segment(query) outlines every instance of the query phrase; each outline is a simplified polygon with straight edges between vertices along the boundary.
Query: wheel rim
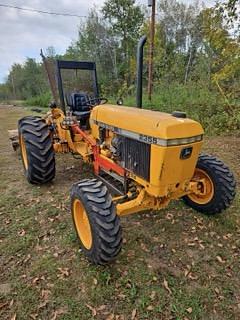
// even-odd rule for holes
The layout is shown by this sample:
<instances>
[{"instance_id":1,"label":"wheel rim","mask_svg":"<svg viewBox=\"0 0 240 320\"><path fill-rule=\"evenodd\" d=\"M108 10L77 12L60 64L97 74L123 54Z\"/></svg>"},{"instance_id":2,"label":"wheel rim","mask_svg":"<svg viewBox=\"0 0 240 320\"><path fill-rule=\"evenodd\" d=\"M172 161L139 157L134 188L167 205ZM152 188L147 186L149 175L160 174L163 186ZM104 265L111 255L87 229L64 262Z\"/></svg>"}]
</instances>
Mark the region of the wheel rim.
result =
<instances>
[{"instance_id":1,"label":"wheel rim","mask_svg":"<svg viewBox=\"0 0 240 320\"><path fill-rule=\"evenodd\" d=\"M28 162L27 153L26 146L23 135L21 133L20 138L20 143L21 153L25 169L27 170L28 168Z\"/></svg>"},{"instance_id":2,"label":"wheel rim","mask_svg":"<svg viewBox=\"0 0 240 320\"><path fill-rule=\"evenodd\" d=\"M199 204L203 205L209 203L212 199L214 195L214 186L212 180L208 174L203 170L196 167L193 179L195 181L199 181L199 184L198 189L199 193L198 194L194 193L188 195L189 199L198 204Z\"/></svg>"},{"instance_id":3,"label":"wheel rim","mask_svg":"<svg viewBox=\"0 0 240 320\"><path fill-rule=\"evenodd\" d=\"M92 234L90 225L88 217L86 211L81 202L79 199L75 199L73 205L73 213L75 225L80 239L85 248L89 250L91 248L92 244Z\"/></svg>"}]
</instances>

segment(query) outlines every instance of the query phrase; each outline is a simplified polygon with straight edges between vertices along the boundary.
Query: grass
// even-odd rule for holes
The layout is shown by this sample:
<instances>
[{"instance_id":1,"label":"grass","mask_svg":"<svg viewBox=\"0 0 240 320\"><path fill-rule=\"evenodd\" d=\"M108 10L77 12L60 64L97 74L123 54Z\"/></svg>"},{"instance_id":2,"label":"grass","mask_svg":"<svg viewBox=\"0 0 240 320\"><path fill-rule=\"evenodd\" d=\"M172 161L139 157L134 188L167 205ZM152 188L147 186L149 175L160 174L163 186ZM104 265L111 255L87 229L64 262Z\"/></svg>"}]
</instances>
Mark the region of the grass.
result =
<instances>
[{"instance_id":1,"label":"grass","mask_svg":"<svg viewBox=\"0 0 240 320\"><path fill-rule=\"evenodd\" d=\"M80 172L80 162L69 155L57 156L57 174L53 183L41 186L28 185L23 175L22 164L18 155L12 151L7 136L7 129L16 128L17 119L30 111L17 107L13 108L1 106L0 111L0 161L1 165L0 176L0 250L1 254L0 265L0 319L10 319L16 314L16 320L36 319L87 320L93 319L124 320L132 319L175 320L228 320L240 318L239 260L240 230L240 220L239 216L240 200L238 194L232 207L224 214L214 217L203 216L186 207L180 202L174 202L166 209L159 212L147 212L122 218L122 223L124 234L123 249L115 263L105 267L93 266L85 258L79 248L72 224L69 206L69 189L72 183L83 177L90 176L89 167L83 166ZM231 136L205 138L205 151L215 154L223 159L234 171L239 180L239 147L240 138ZM4 291L2 284L10 285L10 291Z\"/></svg>"}]
</instances>

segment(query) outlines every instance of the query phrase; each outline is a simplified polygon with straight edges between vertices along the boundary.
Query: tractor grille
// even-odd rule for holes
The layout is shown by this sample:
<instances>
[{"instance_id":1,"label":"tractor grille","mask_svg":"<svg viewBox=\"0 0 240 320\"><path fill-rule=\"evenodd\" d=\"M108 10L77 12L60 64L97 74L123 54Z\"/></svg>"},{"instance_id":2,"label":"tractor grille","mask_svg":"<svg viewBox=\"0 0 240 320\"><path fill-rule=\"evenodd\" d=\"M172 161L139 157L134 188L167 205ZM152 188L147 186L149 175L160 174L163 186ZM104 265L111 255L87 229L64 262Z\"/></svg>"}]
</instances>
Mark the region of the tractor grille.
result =
<instances>
[{"instance_id":1,"label":"tractor grille","mask_svg":"<svg viewBox=\"0 0 240 320\"><path fill-rule=\"evenodd\" d=\"M151 145L128 138L124 137L123 140L121 151L121 161L123 162L123 166L138 176L142 177L143 178L148 181L149 181L150 177L150 151Z\"/></svg>"}]
</instances>

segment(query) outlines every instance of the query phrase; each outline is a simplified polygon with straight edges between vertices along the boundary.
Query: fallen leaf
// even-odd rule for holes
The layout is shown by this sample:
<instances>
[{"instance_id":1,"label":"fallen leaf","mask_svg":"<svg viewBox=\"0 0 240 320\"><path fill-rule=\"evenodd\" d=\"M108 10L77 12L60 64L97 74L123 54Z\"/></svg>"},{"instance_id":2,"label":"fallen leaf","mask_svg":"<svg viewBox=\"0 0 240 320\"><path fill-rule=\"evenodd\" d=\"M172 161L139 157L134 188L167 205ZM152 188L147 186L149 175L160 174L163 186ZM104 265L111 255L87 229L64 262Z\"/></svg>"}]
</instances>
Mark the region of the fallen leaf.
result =
<instances>
[{"instance_id":1,"label":"fallen leaf","mask_svg":"<svg viewBox=\"0 0 240 320\"><path fill-rule=\"evenodd\" d=\"M188 243L188 246L192 247L196 246L196 243Z\"/></svg>"},{"instance_id":2,"label":"fallen leaf","mask_svg":"<svg viewBox=\"0 0 240 320\"><path fill-rule=\"evenodd\" d=\"M218 288L216 287L214 290L216 293L217 294L221 293L220 292Z\"/></svg>"},{"instance_id":3,"label":"fallen leaf","mask_svg":"<svg viewBox=\"0 0 240 320\"><path fill-rule=\"evenodd\" d=\"M16 320L16 314L14 314L11 318L10 320Z\"/></svg>"},{"instance_id":4,"label":"fallen leaf","mask_svg":"<svg viewBox=\"0 0 240 320\"><path fill-rule=\"evenodd\" d=\"M8 306L8 302L3 302L5 303L0 303L0 309L4 308L7 304Z\"/></svg>"},{"instance_id":5,"label":"fallen leaf","mask_svg":"<svg viewBox=\"0 0 240 320\"><path fill-rule=\"evenodd\" d=\"M148 311L153 311L154 309L155 308L151 305L150 304L147 308Z\"/></svg>"},{"instance_id":6,"label":"fallen leaf","mask_svg":"<svg viewBox=\"0 0 240 320\"><path fill-rule=\"evenodd\" d=\"M60 272L61 273L57 275L58 278L63 279L69 276L70 275L69 268L58 268L58 269Z\"/></svg>"},{"instance_id":7,"label":"fallen leaf","mask_svg":"<svg viewBox=\"0 0 240 320\"><path fill-rule=\"evenodd\" d=\"M98 307L97 310L97 311L101 311L105 309L106 309L106 305L102 305Z\"/></svg>"},{"instance_id":8,"label":"fallen leaf","mask_svg":"<svg viewBox=\"0 0 240 320\"><path fill-rule=\"evenodd\" d=\"M111 314L105 319L108 320L113 320L115 316L113 315L115 314Z\"/></svg>"},{"instance_id":9,"label":"fallen leaf","mask_svg":"<svg viewBox=\"0 0 240 320\"><path fill-rule=\"evenodd\" d=\"M219 262L223 264L226 262L219 256L218 256L216 257Z\"/></svg>"},{"instance_id":10,"label":"fallen leaf","mask_svg":"<svg viewBox=\"0 0 240 320\"><path fill-rule=\"evenodd\" d=\"M11 219L7 219L6 221L5 219L5 224L7 225L11 223Z\"/></svg>"},{"instance_id":11,"label":"fallen leaf","mask_svg":"<svg viewBox=\"0 0 240 320\"><path fill-rule=\"evenodd\" d=\"M19 231L18 234L18 235L22 237L23 236L26 234L26 231L23 229Z\"/></svg>"},{"instance_id":12,"label":"fallen leaf","mask_svg":"<svg viewBox=\"0 0 240 320\"><path fill-rule=\"evenodd\" d=\"M24 263L28 262L31 258L31 255L29 253L27 256L23 261L23 263Z\"/></svg>"},{"instance_id":13,"label":"fallen leaf","mask_svg":"<svg viewBox=\"0 0 240 320\"><path fill-rule=\"evenodd\" d=\"M189 279L193 280L197 280L198 278L198 276L194 276L190 271L190 274L188 276Z\"/></svg>"},{"instance_id":14,"label":"fallen leaf","mask_svg":"<svg viewBox=\"0 0 240 320\"><path fill-rule=\"evenodd\" d=\"M38 309L44 308L48 303L48 301L45 301L43 302L38 305Z\"/></svg>"},{"instance_id":15,"label":"fallen leaf","mask_svg":"<svg viewBox=\"0 0 240 320\"><path fill-rule=\"evenodd\" d=\"M57 316L63 314L67 312L66 308L61 308L59 309L55 311L54 310L53 317L49 320L56 320Z\"/></svg>"},{"instance_id":16,"label":"fallen leaf","mask_svg":"<svg viewBox=\"0 0 240 320\"><path fill-rule=\"evenodd\" d=\"M150 295L150 299L153 301L155 299L156 295L156 291L152 291Z\"/></svg>"},{"instance_id":17,"label":"fallen leaf","mask_svg":"<svg viewBox=\"0 0 240 320\"><path fill-rule=\"evenodd\" d=\"M41 297L45 300L48 300L49 296L51 292L52 291L48 290L42 289L41 293Z\"/></svg>"},{"instance_id":18,"label":"fallen leaf","mask_svg":"<svg viewBox=\"0 0 240 320\"><path fill-rule=\"evenodd\" d=\"M140 244L140 245L143 251L148 252L150 252L149 249L147 249L146 245L143 243Z\"/></svg>"},{"instance_id":19,"label":"fallen leaf","mask_svg":"<svg viewBox=\"0 0 240 320\"><path fill-rule=\"evenodd\" d=\"M170 220L173 219L173 214L169 213L167 213L166 218L166 219Z\"/></svg>"},{"instance_id":20,"label":"fallen leaf","mask_svg":"<svg viewBox=\"0 0 240 320\"><path fill-rule=\"evenodd\" d=\"M168 283L166 279L164 278L163 284L166 290L171 294L172 292L168 285Z\"/></svg>"},{"instance_id":21,"label":"fallen leaf","mask_svg":"<svg viewBox=\"0 0 240 320\"><path fill-rule=\"evenodd\" d=\"M137 309L133 309L131 316L131 320L134 320L136 317L137 313Z\"/></svg>"},{"instance_id":22,"label":"fallen leaf","mask_svg":"<svg viewBox=\"0 0 240 320\"><path fill-rule=\"evenodd\" d=\"M190 314L192 313L192 308L190 307L185 310Z\"/></svg>"},{"instance_id":23,"label":"fallen leaf","mask_svg":"<svg viewBox=\"0 0 240 320\"><path fill-rule=\"evenodd\" d=\"M189 273L190 275L191 269L188 270L185 270L184 273L185 277L188 277Z\"/></svg>"},{"instance_id":24,"label":"fallen leaf","mask_svg":"<svg viewBox=\"0 0 240 320\"><path fill-rule=\"evenodd\" d=\"M88 304L86 304L87 307L90 311L91 309L92 315L94 318L97 314L97 313L96 309Z\"/></svg>"},{"instance_id":25,"label":"fallen leaf","mask_svg":"<svg viewBox=\"0 0 240 320\"><path fill-rule=\"evenodd\" d=\"M39 277L35 277L32 281L33 284L35 284L39 281Z\"/></svg>"}]
</instances>

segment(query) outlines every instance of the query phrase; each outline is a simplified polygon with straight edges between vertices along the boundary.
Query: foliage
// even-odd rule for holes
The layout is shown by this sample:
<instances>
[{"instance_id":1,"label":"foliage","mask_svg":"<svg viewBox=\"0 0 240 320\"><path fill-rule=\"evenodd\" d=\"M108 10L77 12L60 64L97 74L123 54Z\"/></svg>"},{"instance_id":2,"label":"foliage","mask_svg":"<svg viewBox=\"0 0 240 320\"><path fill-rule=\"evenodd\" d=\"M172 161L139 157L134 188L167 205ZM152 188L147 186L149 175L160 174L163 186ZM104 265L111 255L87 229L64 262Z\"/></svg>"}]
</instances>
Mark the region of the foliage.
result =
<instances>
[{"instance_id":1,"label":"foliage","mask_svg":"<svg viewBox=\"0 0 240 320\"><path fill-rule=\"evenodd\" d=\"M156 110L163 112L171 113L176 110L186 112L188 117L200 122L208 134L221 134L224 132L235 132L240 130L240 119L239 110L237 105L238 101L235 99L231 99L232 113L230 114L223 98L219 96L218 91L211 91L199 83L193 83L183 84L173 83L169 85L158 85L155 90L151 103L147 98L147 94L143 94L143 102L144 108ZM124 99L124 104L134 106L135 104L135 99L133 96L129 96Z\"/></svg>"},{"instance_id":2,"label":"foliage","mask_svg":"<svg viewBox=\"0 0 240 320\"><path fill-rule=\"evenodd\" d=\"M225 0L227 1L222 1L218 2L217 7L217 8L219 12L226 21L227 19L227 23L232 26L235 30L235 31L238 36L240 35L239 31L240 23L240 5L239 0Z\"/></svg>"},{"instance_id":3,"label":"foliage","mask_svg":"<svg viewBox=\"0 0 240 320\"><path fill-rule=\"evenodd\" d=\"M105 22L103 18L93 8L90 12L88 17L86 21L80 25L79 30L79 36L78 40L71 45L67 50L65 58L69 59L95 61L97 65L98 69L98 79L101 86L104 86L107 82L116 80L117 74L116 47L116 43L110 34L110 31Z\"/></svg>"},{"instance_id":4,"label":"foliage","mask_svg":"<svg viewBox=\"0 0 240 320\"><path fill-rule=\"evenodd\" d=\"M40 95L29 98L25 101L26 104L30 106L31 106L48 107L51 100L52 99L51 94L50 92L47 92Z\"/></svg>"},{"instance_id":5,"label":"foliage","mask_svg":"<svg viewBox=\"0 0 240 320\"><path fill-rule=\"evenodd\" d=\"M9 86L12 86L13 90L13 94L17 99L20 98L26 99L26 98L38 95L43 93L46 89L46 83L43 74L43 70L40 64L39 64L34 60L36 59L28 58L27 59L23 66L19 64L14 64L8 78L7 82Z\"/></svg>"},{"instance_id":6,"label":"foliage","mask_svg":"<svg viewBox=\"0 0 240 320\"><path fill-rule=\"evenodd\" d=\"M140 7L135 4L135 0L107 0L104 5L102 9L103 17L107 20L112 34L118 45L118 53L120 57L120 69L128 85L130 84L132 79L131 74L129 71L131 68L131 59L135 52L135 47L138 39L140 35L140 29L143 23L144 19L144 15Z\"/></svg>"}]
</instances>

